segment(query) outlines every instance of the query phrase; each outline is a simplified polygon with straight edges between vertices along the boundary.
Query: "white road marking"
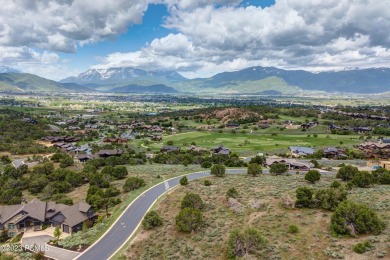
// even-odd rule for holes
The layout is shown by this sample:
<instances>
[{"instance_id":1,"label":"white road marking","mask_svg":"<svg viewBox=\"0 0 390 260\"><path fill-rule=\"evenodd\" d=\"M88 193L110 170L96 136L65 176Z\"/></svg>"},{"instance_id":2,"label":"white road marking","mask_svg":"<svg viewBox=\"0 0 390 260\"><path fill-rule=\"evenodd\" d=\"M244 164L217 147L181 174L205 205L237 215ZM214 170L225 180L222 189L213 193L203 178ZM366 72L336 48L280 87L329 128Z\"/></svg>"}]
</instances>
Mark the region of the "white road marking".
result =
<instances>
[{"instance_id":1,"label":"white road marking","mask_svg":"<svg viewBox=\"0 0 390 260\"><path fill-rule=\"evenodd\" d=\"M165 190L168 190L170 188L169 183L165 181L164 183L165 187Z\"/></svg>"}]
</instances>

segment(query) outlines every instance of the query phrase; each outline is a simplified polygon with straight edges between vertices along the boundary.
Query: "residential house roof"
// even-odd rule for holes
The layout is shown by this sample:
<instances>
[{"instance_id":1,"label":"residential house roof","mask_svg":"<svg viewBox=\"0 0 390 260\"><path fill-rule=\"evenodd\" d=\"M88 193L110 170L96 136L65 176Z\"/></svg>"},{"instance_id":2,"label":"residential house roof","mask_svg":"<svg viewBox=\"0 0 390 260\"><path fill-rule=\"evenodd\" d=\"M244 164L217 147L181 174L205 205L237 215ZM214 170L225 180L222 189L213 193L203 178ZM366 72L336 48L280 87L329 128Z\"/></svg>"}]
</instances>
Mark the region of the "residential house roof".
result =
<instances>
[{"instance_id":1,"label":"residential house roof","mask_svg":"<svg viewBox=\"0 0 390 260\"><path fill-rule=\"evenodd\" d=\"M336 153L340 150L338 148L332 147L327 147L323 149L323 152L326 153Z\"/></svg>"},{"instance_id":2,"label":"residential house roof","mask_svg":"<svg viewBox=\"0 0 390 260\"><path fill-rule=\"evenodd\" d=\"M294 146L290 146L289 148L292 153L295 153L301 155L309 155L314 153L314 149L312 148L306 147Z\"/></svg>"},{"instance_id":3,"label":"residential house roof","mask_svg":"<svg viewBox=\"0 0 390 260\"><path fill-rule=\"evenodd\" d=\"M180 147L174 146L163 146L161 150L164 151L170 152L173 151L180 151Z\"/></svg>"},{"instance_id":4,"label":"residential house roof","mask_svg":"<svg viewBox=\"0 0 390 260\"><path fill-rule=\"evenodd\" d=\"M0 207L0 223L4 223L8 221L13 223L17 223L28 217L44 222L50 219L56 215L60 213L65 217L65 223L72 227L82 222L90 217L87 213L92 206L85 202L81 202L77 204L70 206L62 204L58 204L54 202L46 202L35 199L28 203L24 203L16 205L11 205Z\"/></svg>"},{"instance_id":5,"label":"residential house roof","mask_svg":"<svg viewBox=\"0 0 390 260\"><path fill-rule=\"evenodd\" d=\"M116 149L112 150L100 150L98 153L98 155L121 155L123 154L123 150L119 149Z\"/></svg>"},{"instance_id":6,"label":"residential house roof","mask_svg":"<svg viewBox=\"0 0 390 260\"><path fill-rule=\"evenodd\" d=\"M79 202L79 211L84 212L82 213L86 213L91 207L92 206L85 202Z\"/></svg>"},{"instance_id":7,"label":"residential house roof","mask_svg":"<svg viewBox=\"0 0 390 260\"><path fill-rule=\"evenodd\" d=\"M44 222L47 217L65 207L66 205L61 204L57 204L53 202L47 202L41 201L37 199L34 199L28 203L24 203L16 205L12 205L4 206L0 208L0 223L3 223L13 218L16 223L28 216L34 219Z\"/></svg>"},{"instance_id":8,"label":"residential house roof","mask_svg":"<svg viewBox=\"0 0 390 260\"><path fill-rule=\"evenodd\" d=\"M61 212L65 218L65 223L72 227L76 225L81 223L90 218L85 214L91 207L91 206L85 203L83 203L84 205L76 204L68 207L62 210L61 211ZM87 206L86 205L90 206L88 208L86 210ZM80 210L81 207L83 211Z\"/></svg>"},{"instance_id":9,"label":"residential house roof","mask_svg":"<svg viewBox=\"0 0 390 260\"><path fill-rule=\"evenodd\" d=\"M220 146L217 146L213 148L210 149L211 152L215 154L220 154L229 155L231 152L229 148L226 148L222 145L218 145Z\"/></svg>"}]
</instances>

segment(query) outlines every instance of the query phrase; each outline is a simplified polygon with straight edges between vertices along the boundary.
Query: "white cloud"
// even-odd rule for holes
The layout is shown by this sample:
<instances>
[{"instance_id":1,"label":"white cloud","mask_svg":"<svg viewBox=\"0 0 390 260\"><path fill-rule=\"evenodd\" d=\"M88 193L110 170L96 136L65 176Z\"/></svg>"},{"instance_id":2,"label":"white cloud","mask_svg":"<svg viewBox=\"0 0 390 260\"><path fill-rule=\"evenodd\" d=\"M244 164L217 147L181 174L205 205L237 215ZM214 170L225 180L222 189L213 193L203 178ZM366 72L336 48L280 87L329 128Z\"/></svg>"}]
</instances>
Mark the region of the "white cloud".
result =
<instances>
[{"instance_id":1,"label":"white cloud","mask_svg":"<svg viewBox=\"0 0 390 260\"><path fill-rule=\"evenodd\" d=\"M166 19L165 26L179 32L153 41L138 52L111 54L101 60L101 64L95 67L106 67L129 66L147 69L175 69L189 76L208 75L223 71L239 69L256 65L317 70L340 69L353 66L363 67L380 66L390 66L390 60L384 57L389 57L390 37L388 33L390 29L390 2L370 0L278 0L274 6L264 8L251 6L245 7L233 5L240 1L229 1L229 6L219 7L204 4L210 2L215 3L219 1L166 1L175 3L171 9L171 15Z\"/></svg>"},{"instance_id":2,"label":"white cloud","mask_svg":"<svg viewBox=\"0 0 390 260\"><path fill-rule=\"evenodd\" d=\"M5 46L27 46L35 48L65 52L75 52L77 46L80 41L87 41L92 42L116 36L126 31L129 24L140 23L150 1L144 0L118 0L114 1L108 0L45 0L41 1L21 0L14 0L12 1L4 1L0 10L0 45Z\"/></svg>"},{"instance_id":3,"label":"white cloud","mask_svg":"<svg viewBox=\"0 0 390 260\"><path fill-rule=\"evenodd\" d=\"M219 4L219 5L223 4L224 5L236 5L242 2L242 0L163 0L160 2L168 4L167 5L171 8L184 9L192 9L204 6L213 5Z\"/></svg>"},{"instance_id":4,"label":"white cloud","mask_svg":"<svg viewBox=\"0 0 390 260\"><path fill-rule=\"evenodd\" d=\"M23 72L35 74L44 77L57 80L62 79L65 77L72 75L78 71L71 71L64 62L60 58L56 53L52 52L44 51L40 53L32 49L25 46L23 47L6 47L0 46L0 63L17 69Z\"/></svg>"},{"instance_id":5,"label":"white cloud","mask_svg":"<svg viewBox=\"0 0 390 260\"><path fill-rule=\"evenodd\" d=\"M10 0L1 2L0 15L0 63L21 69L26 72L36 72L42 76L58 79L68 76L63 63L55 52L64 52L69 53L76 52L79 45L95 42L114 37L126 31L129 25L139 23L151 0L114 0L43 0L39 1L23 0Z\"/></svg>"},{"instance_id":6,"label":"white cloud","mask_svg":"<svg viewBox=\"0 0 390 260\"><path fill-rule=\"evenodd\" d=\"M153 41L138 51L126 53L113 53L100 58L100 64L93 67L103 68L129 66L154 70L159 69L176 70L192 77L207 76L221 71L234 70L256 65L289 68L303 68L313 70L337 69L354 66L364 67L377 66L390 66L390 11L390 2L373 0L276 0L276 4L267 8L239 5L242 0L98 0L44 0L40 1L22 0L11 0L3 2L0 11L0 63L15 63L19 68L23 64L35 63L53 72L55 68L64 69L64 64L54 52L76 52L79 45L91 43L112 38L126 31L129 25L141 23L143 15L150 3L163 3L167 5L171 15L166 19L164 26L173 30L171 34Z\"/></svg>"}]
</instances>

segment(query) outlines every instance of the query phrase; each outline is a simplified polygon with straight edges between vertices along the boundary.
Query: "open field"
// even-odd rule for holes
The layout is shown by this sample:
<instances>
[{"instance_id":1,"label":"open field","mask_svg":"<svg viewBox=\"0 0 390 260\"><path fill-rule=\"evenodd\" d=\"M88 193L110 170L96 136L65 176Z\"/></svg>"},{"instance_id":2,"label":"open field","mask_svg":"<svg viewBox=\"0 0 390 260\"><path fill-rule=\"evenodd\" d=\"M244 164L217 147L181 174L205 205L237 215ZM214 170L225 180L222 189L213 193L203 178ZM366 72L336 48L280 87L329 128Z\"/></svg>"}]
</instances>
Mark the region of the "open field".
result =
<instances>
[{"instance_id":1,"label":"open field","mask_svg":"<svg viewBox=\"0 0 390 260\"><path fill-rule=\"evenodd\" d=\"M338 237L332 236L329 226L331 212L317 209L286 209L280 206L281 198L287 196L295 199L295 188L302 186L311 186L317 188L329 187L330 183L336 179L334 175L323 176L320 182L314 185L310 185L303 180L303 175L281 176L262 175L254 178L243 174L221 178L211 177L212 186L203 186L204 179L191 182L188 186L181 186L167 194L154 206L164 221L163 226L151 231L146 231L141 228L136 237L124 253L127 259L226 259L226 248L229 231L234 228L257 227L268 241L266 249L262 253L262 259L375 259L377 255L389 253L389 245L390 203L388 195L390 191L390 186L376 186L371 188L361 189L356 188L350 191L349 199L367 204L376 209L379 214L388 224L387 228L380 236L362 236L358 238ZM205 224L199 231L191 234L185 234L177 232L175 226L175 217L179 212L181 198L188 192L198 193L206 204L203 213ZM235 213L228 207L225 194L230 187L235 187L240 195L237 200L246 206L242 213ZM363 255L358 255L352 251L353 245L370 239L375 248ZM251 200L265 202L265 207L259 210L252 209L248 205ZM287 232L289 225L296 225L299 229L298 234L291 234Z\"/></svg>"},{"instance_id":2,"label":"open field","mask_svg":"<svg viewBox=\"0 0 390 260\"><path fill-rule=\"evenodd\" d=\"M245 133L247 134L240 133L232 134L234 133L200 132L190 132L167 136L166 136L162 142L152 143L149 146L153 149L159 149L168 141L173 141L174 145L181 146L189 146L193 141L198 146L209 148L222 144L230 149L243 155L254 154L260 152L267 152L271 153L280 152L286 152L289 146L293 145L298 146L309 146L315 148L319 148L327 146L339 146L341 141L345 147L360 143L361 141L358 136L348 135L349 136L342 135L318 134L318 137L307 136L310 132L303 134L287 134L283 133L276 135L267 134Z\"/></svg>"}]
</instances>

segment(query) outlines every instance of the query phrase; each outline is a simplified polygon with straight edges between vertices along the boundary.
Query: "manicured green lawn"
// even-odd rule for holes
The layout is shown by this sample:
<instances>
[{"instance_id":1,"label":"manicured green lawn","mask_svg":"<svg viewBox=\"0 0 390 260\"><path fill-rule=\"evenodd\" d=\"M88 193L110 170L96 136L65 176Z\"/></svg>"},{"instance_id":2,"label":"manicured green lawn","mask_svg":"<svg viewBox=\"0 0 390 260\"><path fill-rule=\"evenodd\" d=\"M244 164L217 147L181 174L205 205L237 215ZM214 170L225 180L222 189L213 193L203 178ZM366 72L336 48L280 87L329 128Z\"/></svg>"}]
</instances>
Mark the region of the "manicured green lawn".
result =
<instances>
[{"instance_id":1,"label":"manicured green lawn","mask_svg":"<svg viewBox=\"0 0 390 260\"><path fill-rule=\"evenodd\" d=\"M159 149L168 141L172 140L174 144L181 147L191 145L192 142L199 146L210 148L221 144L243 155L253 154L257 152L281 152L286 151L289 146L306 146L315 148L319 148L329 146L340 146L340 142L343 142L342 146L350 146L361 142L358 138L358 136L350 136L319 134L318 137L307 137L307 135L311 133L297 134L286 134L280 133L275 136L269 134L239 133L234 134L230 133L202 132L188 132L164 137L163 142L148 144L153 149Z\"/></svg>"}]
</instances>

